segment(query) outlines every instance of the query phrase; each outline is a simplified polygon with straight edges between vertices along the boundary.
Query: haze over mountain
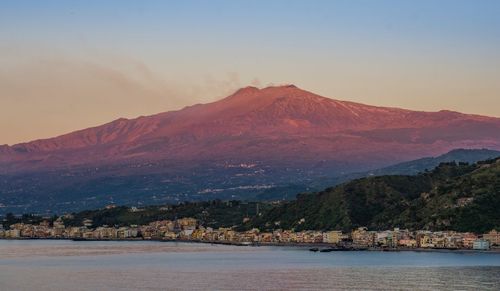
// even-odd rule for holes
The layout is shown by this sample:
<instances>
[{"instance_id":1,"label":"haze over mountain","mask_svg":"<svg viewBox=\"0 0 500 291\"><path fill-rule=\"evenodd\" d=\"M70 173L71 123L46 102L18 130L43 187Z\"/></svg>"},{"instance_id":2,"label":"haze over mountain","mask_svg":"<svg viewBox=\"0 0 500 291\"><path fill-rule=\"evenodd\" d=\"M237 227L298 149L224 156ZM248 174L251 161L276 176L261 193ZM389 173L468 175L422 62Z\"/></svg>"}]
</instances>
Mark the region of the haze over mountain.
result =
<instances>
[{"instance_id":1,"label":"haze over mountain","mask_svg":"<svg viewBox=\"0 0 500 291\"><path fill-rule=\"evenodd\" d=\"M3 177L2 195L9 204L23 208L30 207L17 196L26 194L54 199L53 205L79 204L83 199L91 199L95 205L111 202L144 202L144 198L162 201L236 197L245 198L251 193L294 182L306 183L318 177L328 177L374 169L417 158L435 156L456 148L479 148L500 149L500 118L464 114L449 111L423 112L395 108L379 107L331 99L289 85L263 88L246 87L219 101L207 104L199 104L179 110L131 119L119 119L103 125L74 132L57 137L8 146L0 146L0 173Z\"/></svg>"}]
</instances>

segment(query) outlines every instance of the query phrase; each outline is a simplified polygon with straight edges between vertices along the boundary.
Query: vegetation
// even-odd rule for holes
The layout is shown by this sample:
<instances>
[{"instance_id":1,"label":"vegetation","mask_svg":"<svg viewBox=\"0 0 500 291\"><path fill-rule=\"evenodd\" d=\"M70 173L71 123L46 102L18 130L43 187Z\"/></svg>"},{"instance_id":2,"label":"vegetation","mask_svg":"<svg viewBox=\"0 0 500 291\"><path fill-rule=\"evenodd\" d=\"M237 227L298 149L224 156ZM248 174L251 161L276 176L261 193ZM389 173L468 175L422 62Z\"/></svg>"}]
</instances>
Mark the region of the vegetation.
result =
<instances>
[{"instance_id":1,"label":"vegetation","mask_svg":"<svg viewBox=\"0 0 500 291\"><path fill-rule=\"evenodd\" d=\"M254 202L230 201L225 201L216 200L205 202L188 202L177 205L153 206L149 206L135 211L127 207L119 207L90 211L84 211L74 214L72 219L67 220L66 223L70 225L80 225L84 219L92 219L94 226L109 225L123 226L135 224L140 225L146 224L153 221L164 220L173 220L177 218L192 217L200 221L203 225L216 228L221 227L229 227L243 224L243 218L256 215L257 208L264 211L271 207L266 204Z\"/></svg>"},{"instance_id":2,"label":"vegetation","mask_svg":"<svg viewBox=\"0 0 500 291\"><path fill-rule=\"evenodd\" d=\"M485 149L455 149L436 157L428 157L400 163L379 169L356 173L351 173L334 177L326 177L314 180L313 182L308 185L310 189L315 189L320 190L330 186L335 186L356 179L372 176L397 175L414 175L434 169L442 163L456 162L457 163L463 162L470 163L475 163L480 161L492 159L500 157L500 151Z\"/></svg>"},{"instance_id":3,"label":"vegetation","mask_svg":"<svg viewBox=\"0 0 500 291\"><path fill-rule=\"evenodd\" d=\"M94 227L105 225L114 226L143 225L153 221L162 220L173 220L177 218L192 217L198 219L203 225L216 228L221 227L229 227L241 225L244 218L248 217L255 216L257 211L266 211L271 208L270 204L260 202L226 201L215 200L204 202L187 202L176 205L149 206L139 209L122 206L116 207L111 207L95 210L88 210L63 216L65 225L70 226L81 226L85 219L91 219ZM7 214L1 223L6 227L18 222L27 223L38 223L46 219L51 223L58 217L43 218L39 216L31 215L25 215L18 217L11 214Z\"/></svg>"},{"instance_id":4,"label":"vegetation","mask_svg":"<svg viewBox=\"0 0 500 291\"><path fill-rule=\"evenodd\" d=\"M37 224L45 220L52 222L55 218L53 217L47 218L43 218L43 217L31 214L24 214L21 216L16 216L11 213L7 213L3 218L4 219L0 219L0 225L3 225L4 227L8 227L13 224L18 223L33 224Z\"/></svg>"},{"instance_id":5,"label":"vegetation","mask_svg":"<svg viewBox=\"0 0 500 291\"><path fill-rule=\"evenodd\" d=\"M443 163L430 172L425 172L415 176L394 175L373 177L359 179L316 193L307 193L298 195L296 200L274 207L264 215L255 218L246 225L247 228L256 227L268 230L278 228L301 230L309 229L322 230L340 229L349 230L361 226L366 226L372 229L389 229L395 227L418 229L440 230L445 229L461 231L483 232L500 227L500 169L500 158L470 165L466 163Z\"/></svg>"}]
</instances>

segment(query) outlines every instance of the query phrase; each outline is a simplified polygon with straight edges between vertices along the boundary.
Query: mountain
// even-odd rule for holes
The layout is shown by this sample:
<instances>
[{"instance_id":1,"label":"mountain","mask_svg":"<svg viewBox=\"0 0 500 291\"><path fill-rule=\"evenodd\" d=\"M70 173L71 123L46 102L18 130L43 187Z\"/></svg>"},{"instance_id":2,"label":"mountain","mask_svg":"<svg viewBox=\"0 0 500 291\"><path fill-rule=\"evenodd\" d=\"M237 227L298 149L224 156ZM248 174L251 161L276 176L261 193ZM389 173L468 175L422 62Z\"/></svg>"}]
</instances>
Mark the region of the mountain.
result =
<instances>
[{"instance_id":1,"label":"mountain","mask_svg":"<svg viewBox=\"0 0 500 291\"><path fill-rule=\"evenodd\" d=\"M4 171L53 167L58 168L70 165L101 164L132 160L157 160L162 159L179 160L246 159L250 160L259 159L280 161L284 158L293 158L294 163L327 160L351 161L356 164L374 165L421 156L425 153L438 153L458 147L477 147L500 148L500 119L447 111L431 112L421 112L392 108L377 107L325 98L290 85L260 89L250 87L242 88L227 98L208 104L199 104L176 111L132 119L119 119L101 126L78 131L57 137L3 147L1 159Z\"/></svg>"},{"instance_id":2,"label":"mountain","mask_svg":"<svg viewBox=\"0 0 500 291\"><path fill-rule=\"evenodd\" d=\"M261 216L248 223L247 227L258 227L262 229L282 228L287 229L315 229L320 230L339 229L350 230L356 227L364 226L374 229L388 229L396 227L415 229L471 231L481 233L500 227L500 158L470 165L465 163L443 163L432 171L413 176L401 175L392 175L362 178L317 193L301 194L295 200L276 206Z\"/></svg>"},{"instance_id":3,"label":"mountain","mask_svg":"<svg viewBox=\"0 0 500 291\"><path fill-rule=\"evenodd\" d=\"M456 148L481 148L500 149L500 118L463 114L449 111L425 112L374 106L326 98L290 85L264 88L246 87L223 99L209 104L199 104L179 110L131 119L119 119L103 125L70 133L57 137L8 146L0 146L0 211L8 209L16 212L66 210L98 207L110 202L130 204L193 200L250 198L259 193L294 183L304 185L319 177L330 177L378 168L421 157L438 155Z\"/></svg>"}]
</instances>

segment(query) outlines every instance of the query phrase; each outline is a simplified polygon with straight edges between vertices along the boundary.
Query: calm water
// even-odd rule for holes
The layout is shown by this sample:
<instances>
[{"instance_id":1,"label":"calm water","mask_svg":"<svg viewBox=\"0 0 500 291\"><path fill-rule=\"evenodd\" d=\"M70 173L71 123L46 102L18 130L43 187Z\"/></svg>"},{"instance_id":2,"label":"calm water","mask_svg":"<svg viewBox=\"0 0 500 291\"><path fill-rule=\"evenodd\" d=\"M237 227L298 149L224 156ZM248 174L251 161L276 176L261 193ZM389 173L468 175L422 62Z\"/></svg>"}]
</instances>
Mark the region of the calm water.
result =
<instances>
[{"instance_id":1,"label":"calm water","mask_svg":"<svg viewBox=\"0 0 500 291\"><path fill-rule=\"evenodd\" d=\"M347 252L315 253L299 248L259 247L245 247L199 244L155 242L83 242L61 241L10 241L0 240L0 290L177 290L239 290L342 289L369 289L474 290L500 290L500 254L482 253L376 252Z\"/></svg>"}]
</instances>

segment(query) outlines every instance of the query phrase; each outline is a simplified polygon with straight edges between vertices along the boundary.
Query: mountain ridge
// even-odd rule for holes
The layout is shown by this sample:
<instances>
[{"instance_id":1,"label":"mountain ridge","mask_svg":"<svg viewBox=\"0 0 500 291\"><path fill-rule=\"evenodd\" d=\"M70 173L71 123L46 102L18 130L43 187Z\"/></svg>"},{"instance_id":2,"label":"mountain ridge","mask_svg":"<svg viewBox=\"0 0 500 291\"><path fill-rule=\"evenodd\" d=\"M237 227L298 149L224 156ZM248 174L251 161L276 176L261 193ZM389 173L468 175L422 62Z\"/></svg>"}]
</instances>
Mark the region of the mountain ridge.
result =
<instances>
[{"instance_id":1,"label":"mountain ridge","mask_svg":"<svg viewBox=\"0 0 500 291\"><path fill-rule=\"evenodd\" d=\"M465 114L449 111L428 112L367 105L348 101L341 101L320 96L291 85L265 88L245 87L225 98L211 103L189 106L182 109L129 119L121 118L105 124L46 139L0 147L0 161L12 163L30 159L35 162L19 166L26 169L37 164L54 167L62 161L69 165L139 158L150 160L170 158L181 160L190 157L214 159L225 158L235 147L243 148L256 143L272 144L277 140L289 141L289 152L298 153L312 149L311 154L324 153L328 147L335 143L340 144L340 151L354 143L372 142L386 144L401 142L408 144L422 143L438 148L431 153L441 152L458 147L477 147L500 148L500 133L499 118ZM291 144L310 137L314 138L314 144L306 148ZM257 149L233 155L253 158L262 158ZM454 143L452 147L441 146L435 142ZM72 151L71 156L65 155L65 151ZM415 153L411 158L418 157L421 153ZM283 154L286 150L275 153Z\"/></svg>"},{"instance_id":2,"label":"mountain ridge","mask_svg":"<svg viewBox=\"0 0 500 291\"><path fill-rule=\"evenodd\" d=\"M147 120L151 121L160 118L170 117L170 115L175 115L185 111L192 111L201 106L208 106L219 107L219 114L221 108L226 107L219 105L235 100L244 99L248 103L252 103L249 101L256 101L256 98L250 97L261 97L257 99L267 98L269 100L276 99L277 94L268 94L260 95L255 93L266 92L270 92L275 93L277 90L282 99L284 97L292 98L299 94L303 94L299 97L303 100L316 98L316 101L320 100L332 103L350 111L355 115L360 115L352 110L354 108L359 108L375 110L382 112L391 111L418 114L441 114L444 118L455 117L462 117L466 116L475 119L497 119L499 118L485 116L474 114L466 114L450 110L428 111L416 111L394 107L386 107L370 105L348 101L338 100L325 97L300 89L294 85L286 85L284 86L273 86L260 89L256 87L250 86L242 88L227 97L220 100L204 104L196 104L191 106L187 106L181 109L172 111L168 111L146 116L140 116L136 118L119 118L110 122L100 125L93 126L88 128L77 130L64 134L53 137L38 139L26 142L19 143L12 145L3 145L1 146L15 148L33 143L39 143L65 137L69 135L77 134L85 131L106 128L116 125L120 128L121 125L132 122L135 124L140 125L142 121ZM296 94L290 94L291 91Z\"/></svg>"}]
</instances>

